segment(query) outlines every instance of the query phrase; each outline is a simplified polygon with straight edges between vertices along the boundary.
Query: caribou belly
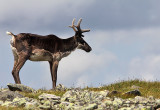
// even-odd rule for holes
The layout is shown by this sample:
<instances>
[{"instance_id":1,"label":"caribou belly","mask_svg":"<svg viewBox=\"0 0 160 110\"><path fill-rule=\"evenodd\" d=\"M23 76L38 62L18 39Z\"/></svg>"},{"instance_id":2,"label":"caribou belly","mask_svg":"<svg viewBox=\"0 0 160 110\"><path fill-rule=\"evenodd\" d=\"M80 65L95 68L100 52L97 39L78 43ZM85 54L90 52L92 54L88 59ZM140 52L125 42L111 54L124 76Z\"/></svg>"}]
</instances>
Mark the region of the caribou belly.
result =
<instances>
[{"instance_id":1,"label":"caribou belly","mask_svg":"<svg viewBox=\"0 0 160 110\"><path fill-rule=\"evenodd\" d=\"M57 52L53 54L48 51L47 51L43 49L35 49L35 51L34 49L29 57L29 60L34 61L51 61L58 60L59 61L63 58L68 56L72 51L62 52ZM11 45L12 50L15 60L19 59L18 58L18 53L16 48Z\"/></svg>"},{"instance_id":2,"label":"caribou belly","mask_svg":"<svg viewBox=\"0 0 160 110\"><path fill-rule=\"evenodd\" d=\"M51 56L50 52L43 50L42 50L36 49L38 50L34 50L31 55L30 54L29 60L34 61L52 61L52 54Z\"/></svg>"}]
</instances>

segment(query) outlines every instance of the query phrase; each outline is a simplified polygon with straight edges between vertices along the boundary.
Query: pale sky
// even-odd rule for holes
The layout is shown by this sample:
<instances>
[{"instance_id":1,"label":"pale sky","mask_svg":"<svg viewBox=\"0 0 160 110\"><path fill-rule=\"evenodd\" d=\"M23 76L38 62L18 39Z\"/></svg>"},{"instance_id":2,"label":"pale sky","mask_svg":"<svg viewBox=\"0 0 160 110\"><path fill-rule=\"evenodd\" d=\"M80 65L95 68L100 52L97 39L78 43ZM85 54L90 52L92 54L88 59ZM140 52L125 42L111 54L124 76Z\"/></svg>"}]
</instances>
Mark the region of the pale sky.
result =
<instances>
[{"instance_id":1,"label":"pale sky","mask_svg":"<svg viewBox=\"0 0 160 110\"><path fill-rule=\"evenodd\" d=\"M160 81L160 17L159 8L160 0L86 0L0 0L0 87L6 87L7 83L14 83L14 81L11 73L13 66L13 57L10 45L11 36L6 35L6 31L10 31L15 34L22 33L32 33L42 35L54 34L62 38L67 38L73 36L74 32L69 26L75 17L77 22L79 18L83 19L81 26L83 28L89 28L91 31L85 34L84 38L93 49L90 53L87 53L82 50L76 50L69 56L61 60L58 69L58 79L57 84L62 84L68 87L100 86L100 85L113 83L122 80L135 79L139 79L153 81ZM43 88L52 89L51 77L48 62L35 62L27 61L20 72L20 76L22 84L32 87L36 89Z\"/></svg>"}]
</instances>

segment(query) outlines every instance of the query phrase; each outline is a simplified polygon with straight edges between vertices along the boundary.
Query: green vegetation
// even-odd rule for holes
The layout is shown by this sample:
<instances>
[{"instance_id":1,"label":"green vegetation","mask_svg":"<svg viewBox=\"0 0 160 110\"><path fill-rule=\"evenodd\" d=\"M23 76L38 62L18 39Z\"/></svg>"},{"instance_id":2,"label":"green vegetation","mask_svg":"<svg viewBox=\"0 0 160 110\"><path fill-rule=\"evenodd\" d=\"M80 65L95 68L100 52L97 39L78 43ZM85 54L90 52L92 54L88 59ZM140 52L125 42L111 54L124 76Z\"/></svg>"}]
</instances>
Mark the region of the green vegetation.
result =
<instances>
[{"instance_id":1,"label":"green vegetation","mask_svg":"<svg viewBox=\"0 0 160 110\"><path fill-rule=\"evenodd\" d=\"M19 93L26 97L37 99L39 98L37 97L43 93L52 94L53 94L57 96L61 96L60 97L67 91L60 91L46 90L42 90L40 89L35 93L21 92Z\"/></svg>"},{"instance_id":2,"label":"green vegetation","mask_svg":"<svg viewBox=\"0 0 160 110\"><path fill-rule=\"evenodd\" d=\"M156 81L144 81L136 79L135 80L121 81L117 82L113 84L107 85L105 85L99 88L90 88L88 87L84 89L86 89L94 91L100 91L104 90L115 91L115 90L120 92L123 93L133 90L135 90L132 87L133 85L141 87L139 89L139 90L142 94L142 96L147 97L152 96L156 98L160 98L160 82ZM123 98L126 98L122 96L122 94L119 94L117 95Z\"/></svg>"},{"instance_id":3,"label":"green vegetation","mask_svg":"<svg viewBox=\"0 0 160 110\"><path fill-rule=\"evenodd\" d=\"M0 110L23 110L23 108L21 107L6 107L0 106Z\"/></svg>"}]
</instances>

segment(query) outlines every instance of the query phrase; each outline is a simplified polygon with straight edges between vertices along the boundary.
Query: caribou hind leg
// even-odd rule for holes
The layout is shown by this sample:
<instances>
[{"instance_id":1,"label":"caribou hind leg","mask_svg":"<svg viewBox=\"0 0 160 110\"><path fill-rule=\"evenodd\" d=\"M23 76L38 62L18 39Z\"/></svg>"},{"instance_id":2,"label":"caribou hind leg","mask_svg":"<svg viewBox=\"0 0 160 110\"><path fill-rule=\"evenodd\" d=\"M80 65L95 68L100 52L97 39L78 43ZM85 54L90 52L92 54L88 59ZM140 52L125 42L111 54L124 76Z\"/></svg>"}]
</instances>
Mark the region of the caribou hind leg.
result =
<instances>
[{"instance_id":1,"label":"caribou hind leg","mask_svg":"<svg viewBox=\"0 0 160 110\"><path fill-rule=\"evenodd\" d=\"M50 70L52 81L53 84L53 71L52 73L53 62L51 61L49 61L50 69ZM52 88L53 90L53 86L52 84Z\"/></svg>"}]
</instances>

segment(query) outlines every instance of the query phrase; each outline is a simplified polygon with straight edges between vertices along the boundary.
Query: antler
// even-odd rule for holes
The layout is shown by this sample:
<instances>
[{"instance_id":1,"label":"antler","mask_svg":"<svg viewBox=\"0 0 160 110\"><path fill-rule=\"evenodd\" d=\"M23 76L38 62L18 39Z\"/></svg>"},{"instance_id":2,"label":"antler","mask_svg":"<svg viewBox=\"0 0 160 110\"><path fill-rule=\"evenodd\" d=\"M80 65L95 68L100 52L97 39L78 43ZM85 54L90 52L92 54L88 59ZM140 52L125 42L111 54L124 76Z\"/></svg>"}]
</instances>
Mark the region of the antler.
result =
<instances>
[{"instance_id":1,"label":"antler","mask_svg":"<svg viewBox=\"0 0 160 110\"><path fill-rule=\"evenodd\" d=\"M81 33L85 32L89 32L91 30L87 29L82 29L80 28L80 24L82 20L82 18L80 18L78 22L76 27L78 31L83 32Z\"/></svg>"},{"instance_id":2,"label":"antler","mask_svg":"<svg viewBox=\"0 0 160 110\"><path fill-rule=\"evenodd\" d=\"M80 18L77 24L78 25L74 25L75 19L75 17L72 22L72 26L68 26L71 27L75 32L78 31L82 33L91 31L89 30L91 29L82 29L80 28L80 24L82 20L82 18ZM77 30L75 28L76 26Z\"/></svg>"},{"instance_id":3,"label":"antler","mask_svg":"<svg viewBox=\"0 0 160 110\"><path fill-rule=\"evenodd\" d=\"M74 23L75 21L75 17L72 22L72 26L68 26L71 27L76 33L77 29L76 31Z\"/></svg>"}]
</instances>

